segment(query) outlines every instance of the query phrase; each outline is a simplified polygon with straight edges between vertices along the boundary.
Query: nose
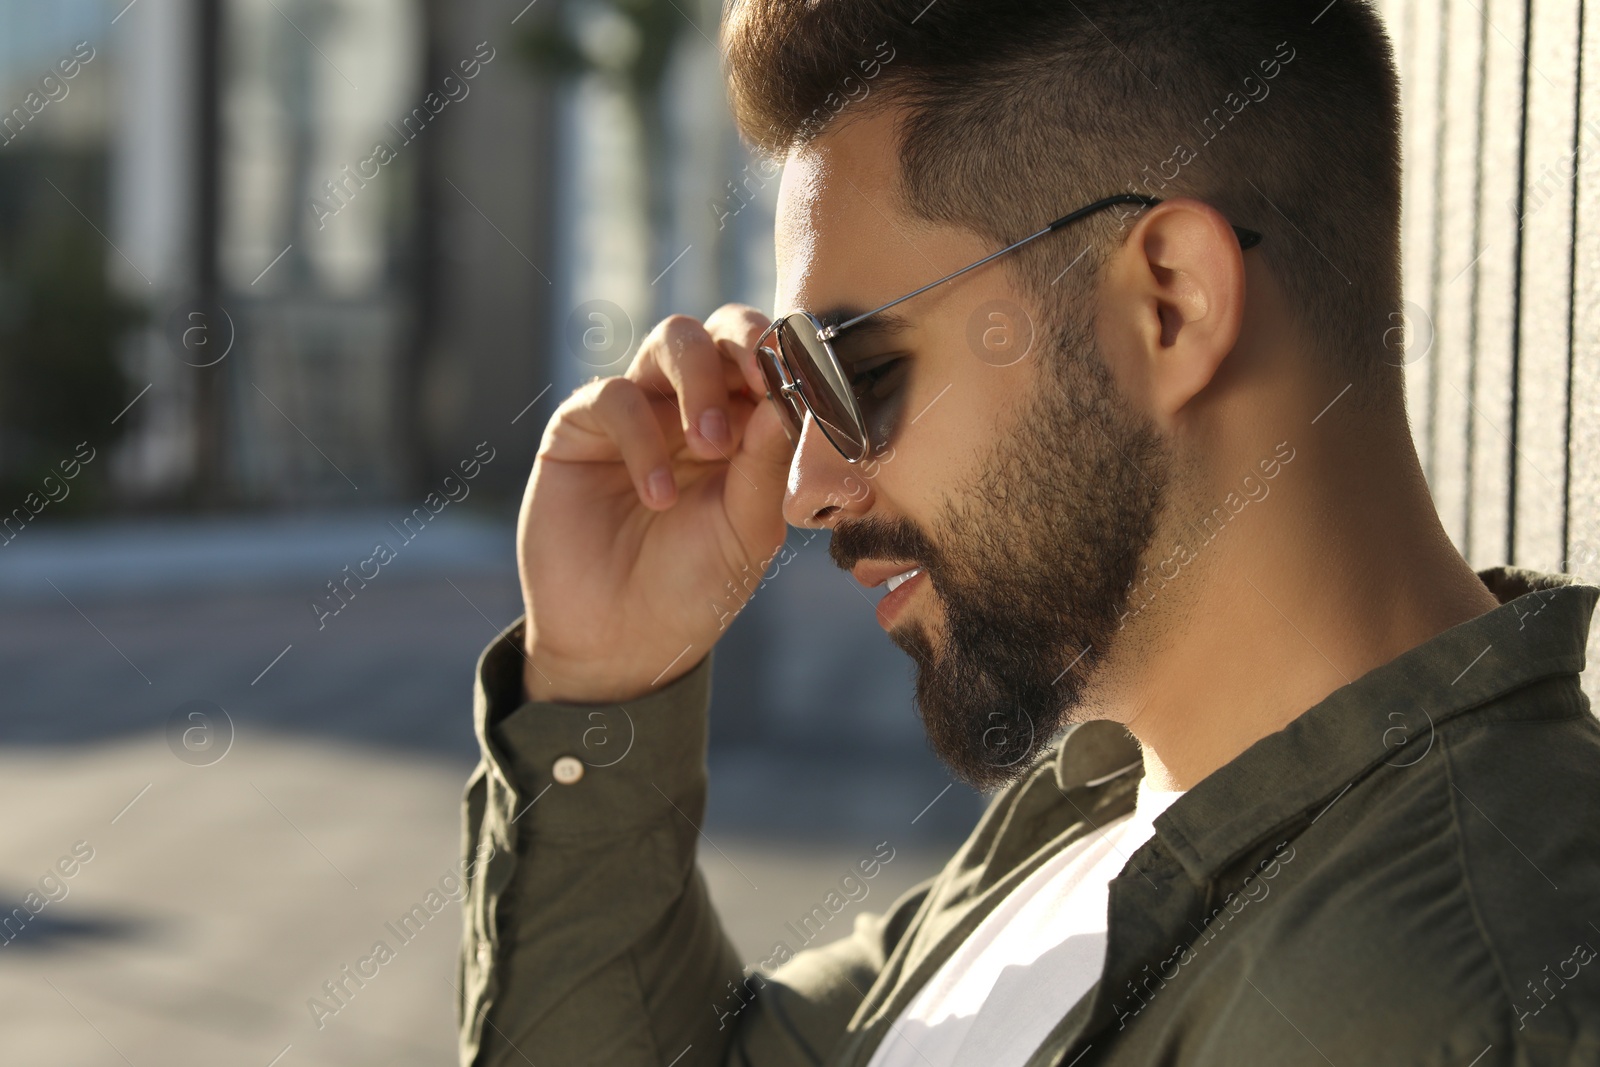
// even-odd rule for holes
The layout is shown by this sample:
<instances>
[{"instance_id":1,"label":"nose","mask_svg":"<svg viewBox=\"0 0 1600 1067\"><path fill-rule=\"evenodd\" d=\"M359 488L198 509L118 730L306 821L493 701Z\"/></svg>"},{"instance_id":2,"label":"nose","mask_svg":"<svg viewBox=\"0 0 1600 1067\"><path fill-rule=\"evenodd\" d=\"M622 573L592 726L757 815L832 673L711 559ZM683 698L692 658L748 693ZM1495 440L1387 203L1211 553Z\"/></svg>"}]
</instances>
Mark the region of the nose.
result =
<instances>
[{"instance_id":1,"label":"nose","mask_svg":"<svg viewBox=\"0 0 1600 1067\"><path fill-rule=\"evenodd\" d=\"M871 509L873 498L872 484L855 466L846 461L808 411L804 421L799 442L792 456L783 507L786 522L795 527L830 529L841 519L859 517Z\"/></svg>"}]
</instances>

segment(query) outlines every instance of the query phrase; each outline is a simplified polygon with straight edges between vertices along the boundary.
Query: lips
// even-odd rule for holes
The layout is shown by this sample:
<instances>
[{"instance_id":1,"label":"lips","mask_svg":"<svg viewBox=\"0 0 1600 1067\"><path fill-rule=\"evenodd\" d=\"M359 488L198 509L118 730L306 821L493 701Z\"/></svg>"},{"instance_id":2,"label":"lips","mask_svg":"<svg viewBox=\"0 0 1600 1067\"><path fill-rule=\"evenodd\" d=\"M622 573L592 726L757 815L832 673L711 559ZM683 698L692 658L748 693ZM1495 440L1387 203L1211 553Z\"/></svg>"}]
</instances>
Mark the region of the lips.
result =
<instances>
[{"instance_id":1,"label":"lips","mask_svg":"<svg viewBox=\"0 0 1600 1067\"><path fill-rule=\"evenodd\" d=\"M880 626L886 631L891 631L904 616L912 599L916 597L917 591L930 580L922 565L913 565L888 576L884 581L887 590L875 606L875 616Z\"/></svg>"},{"instance_id":2,"label":"lips","mask_svg":"<svg viewBox=\"0 0 1600 1067\"><path fill-rule=\"evenodd\" d=\"M892 592L905 582L921 573L923 569L920 565L886 579L886 587L889 592Z\"/></svg>"},{"instance_id":3,"label":"lips","mask_svg":"<svg viewBox=\"0 0 1600 1067\"><path fill-rule=\"evenodd\" d=\"M913 560L898 560L900 561L861 562L851 569L851 573L863 587L872 588L892 582L891 589L914 575L914 573L923 569L923 565Z\"/></svg>"}]
</instances>

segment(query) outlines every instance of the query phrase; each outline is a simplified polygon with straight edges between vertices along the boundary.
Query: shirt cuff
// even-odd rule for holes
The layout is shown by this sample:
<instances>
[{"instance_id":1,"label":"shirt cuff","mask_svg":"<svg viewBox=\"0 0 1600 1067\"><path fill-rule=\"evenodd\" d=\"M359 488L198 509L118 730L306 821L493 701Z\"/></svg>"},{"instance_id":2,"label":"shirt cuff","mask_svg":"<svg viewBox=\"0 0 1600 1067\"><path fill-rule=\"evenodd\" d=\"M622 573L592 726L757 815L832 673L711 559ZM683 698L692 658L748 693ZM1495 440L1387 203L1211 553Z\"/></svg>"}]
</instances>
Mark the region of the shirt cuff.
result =
<instances>
[{"instance_id":1,"label":"shirt cuff","mask_svg":"<svg viewBox=\"0 0 1600 1067\"><path fill-rule=\"evenodd\" d=\"M691 670L655 692L622 703L590 704L527 700L523 687L523 619L518 619L491 643L479 659L475 726L484 757L511 790L509 820L522 832L547 840L580 839L591 844L598 838L628 834L659 825L666 799L696 826L703 815L712 656L709 650Z\"/></svg>"}]
</instances>

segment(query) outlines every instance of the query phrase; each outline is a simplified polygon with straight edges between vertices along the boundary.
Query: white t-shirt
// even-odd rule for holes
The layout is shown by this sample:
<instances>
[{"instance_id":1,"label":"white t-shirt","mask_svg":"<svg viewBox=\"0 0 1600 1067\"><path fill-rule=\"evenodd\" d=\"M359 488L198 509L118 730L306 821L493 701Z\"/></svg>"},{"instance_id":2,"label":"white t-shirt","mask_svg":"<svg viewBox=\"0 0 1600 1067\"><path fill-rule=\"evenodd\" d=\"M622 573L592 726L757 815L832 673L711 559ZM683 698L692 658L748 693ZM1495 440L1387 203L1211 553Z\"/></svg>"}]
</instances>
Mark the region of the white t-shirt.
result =
<instances>
[{"instance_id":1,"label":"white t-shirt","mask_svg":"<svg viewBox=\"0 0 1600 1067\"><path fill-rule=\"evenodd\" d=\"M1120 873L1130 855L1154 835L1153 820L1184 792L1151 790L1141 779L1134 812L1106 824L1063 849L1012 890L954 952L904 1010L870 1061L869 1067L1021 1067L1065 1013L1100 978L1106 952L1108 883Z\"/></svg>"}]
</instances>

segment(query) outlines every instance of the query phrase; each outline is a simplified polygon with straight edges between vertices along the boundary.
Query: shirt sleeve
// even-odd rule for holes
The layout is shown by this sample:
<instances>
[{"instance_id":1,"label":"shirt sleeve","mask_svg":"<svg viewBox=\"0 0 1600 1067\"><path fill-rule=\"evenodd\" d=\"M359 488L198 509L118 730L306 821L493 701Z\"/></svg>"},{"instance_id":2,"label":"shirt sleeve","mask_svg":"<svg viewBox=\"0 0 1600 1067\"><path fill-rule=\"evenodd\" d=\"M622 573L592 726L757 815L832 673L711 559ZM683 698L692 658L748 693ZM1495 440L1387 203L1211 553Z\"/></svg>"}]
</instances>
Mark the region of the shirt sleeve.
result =
<instances>
[{"instance_id":1,"label":"shirt sleeve","mask_svg":"<svg viewBox=\"0 0 1600 1067\"><path fill-rule=\"evenodd\" d=\"M926 885L903 896L886 915L860 915L849 938L795 955L768 976L744 968L712 905L695 858L707 787L706 746L712 655L708 654L684 676L637 700L612 705L525 701L522 687L522 619L492 641L478 661L473 718L481 755L463 799L464 931L456 978L460 1061L463 1067L495 1067L533 1063L769 1067L812 1067L825 1061L919 904Z\"/></svg>"}]
</instances>

